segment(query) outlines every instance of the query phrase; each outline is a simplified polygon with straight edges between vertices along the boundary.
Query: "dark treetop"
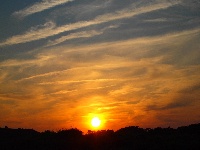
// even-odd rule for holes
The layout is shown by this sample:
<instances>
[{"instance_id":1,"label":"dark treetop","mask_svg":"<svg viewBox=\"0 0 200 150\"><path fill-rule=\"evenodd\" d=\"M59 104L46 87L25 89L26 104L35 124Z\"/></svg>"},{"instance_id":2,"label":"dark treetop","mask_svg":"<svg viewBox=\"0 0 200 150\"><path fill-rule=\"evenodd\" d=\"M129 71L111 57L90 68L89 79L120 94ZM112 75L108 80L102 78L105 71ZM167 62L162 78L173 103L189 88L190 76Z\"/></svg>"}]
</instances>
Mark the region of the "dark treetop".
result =
<instances>
[{"instance_id":1,"label":"dark treetop","mask_svg":"<svg viewBox=\"0 0 200 150\"><path fill-rule=\"evenodd\" d=\"M187 126L180 127L176 129L170 128L162 128L158 127L153 129L149 128L144 129L137 126L133 126L122 128L118 131L108 130L94 131L88 130L87 134L83 135L83 132L75 128L74 129L60 130L56 132L48 130L44 132L38 132L32 129L11 129L6 126L5 128L0 128L0 149L3 150L69 150L67 149L74 150L144 150L148 149L157 150L170 150L174 149L187 150L200 150L200 123L198 124L194 124Z\"/></svg>"}]
</instances>

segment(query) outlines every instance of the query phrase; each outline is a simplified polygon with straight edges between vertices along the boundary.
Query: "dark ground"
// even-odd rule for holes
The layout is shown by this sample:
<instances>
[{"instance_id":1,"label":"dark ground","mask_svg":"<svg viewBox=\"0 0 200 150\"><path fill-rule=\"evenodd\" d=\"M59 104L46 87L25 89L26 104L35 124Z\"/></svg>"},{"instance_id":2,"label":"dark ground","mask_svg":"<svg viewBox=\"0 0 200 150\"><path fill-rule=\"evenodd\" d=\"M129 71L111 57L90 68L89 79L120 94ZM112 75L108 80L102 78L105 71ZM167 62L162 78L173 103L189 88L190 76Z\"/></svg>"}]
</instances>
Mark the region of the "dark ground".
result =
<instances>
[{"instance_id":1,"label":"dark ground","mask_svg":"<svg viewBox=\"0 0 200 150\"><path fill-rule=\"evenodd\" d=\"M200 123L187 126L176 128L178 129L168 128L160 128L160 127L152 129L143 129L136 126L126 127L119 130L115 132L113 130L89 131L84 136L81 130L75 129L61 130L57 132L52 131L38 132L32 129L11 129L7 127L3 128L0 128L0 150L177 150L200 150Z\"/></svg>"}]
</instances>

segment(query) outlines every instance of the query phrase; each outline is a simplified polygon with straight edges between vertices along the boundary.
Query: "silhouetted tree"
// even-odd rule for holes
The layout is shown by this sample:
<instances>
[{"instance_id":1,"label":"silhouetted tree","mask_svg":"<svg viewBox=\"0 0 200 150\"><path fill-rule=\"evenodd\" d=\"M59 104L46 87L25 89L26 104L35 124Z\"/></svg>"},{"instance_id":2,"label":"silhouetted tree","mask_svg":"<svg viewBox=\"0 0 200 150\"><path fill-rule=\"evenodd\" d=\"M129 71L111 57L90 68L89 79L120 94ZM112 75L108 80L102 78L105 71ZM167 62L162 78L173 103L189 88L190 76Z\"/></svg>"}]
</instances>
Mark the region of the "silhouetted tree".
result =
<instances>
[{"instance_id":1,"label":"silhouetted tree","mask_svg":"<svg viewBox=\"0 0 200 150\"><path fill-rule=\"evenodd\" d=\"M140 128L137 126L133 126L122 128L115 132L112 130L106 130L94 131L88 130L87 134L83 135L83 132L75 128L74 129L60 130L56 132L48 130L40 133L32 129L22 129L20 128L16 129L4 128L0 128L0 149L3 150L65 150L69 149L76 150L131 150L144 150L148 149L157 150L169 150L173 149L190 150L200 150L200 124L194 124L192 125L180 127L176 129L169 128L164 128L158 127L153 129L149 128L145 129Z\"/></svg>"}]
</instances>

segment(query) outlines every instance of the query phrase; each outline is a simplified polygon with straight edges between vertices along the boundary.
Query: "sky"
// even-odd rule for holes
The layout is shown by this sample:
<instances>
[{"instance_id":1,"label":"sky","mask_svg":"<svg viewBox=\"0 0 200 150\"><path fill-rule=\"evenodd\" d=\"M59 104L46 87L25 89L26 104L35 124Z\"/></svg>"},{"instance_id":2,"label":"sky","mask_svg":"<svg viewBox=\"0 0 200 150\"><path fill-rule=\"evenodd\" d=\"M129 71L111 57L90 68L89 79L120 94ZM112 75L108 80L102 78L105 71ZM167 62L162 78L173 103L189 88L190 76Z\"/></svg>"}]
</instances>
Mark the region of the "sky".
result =
<instances>
[{"instance_id":1,"label":"sky","mask_svg":"<svg viewBox=\"0 0 200 150\"><path fill-rule=\"evenodd\" d=\"M144 128L165 127L176 127L200 122L200 117L200 0L74 0L2 0L0 7L0 127L7 126L13 128L32 128L39 131L77 128L83 131L91 130L90 120L95 116L100 118L101 122L99 129L111 129L116 130L128 126L139 126Z\"/></svg>"}]
</instances>

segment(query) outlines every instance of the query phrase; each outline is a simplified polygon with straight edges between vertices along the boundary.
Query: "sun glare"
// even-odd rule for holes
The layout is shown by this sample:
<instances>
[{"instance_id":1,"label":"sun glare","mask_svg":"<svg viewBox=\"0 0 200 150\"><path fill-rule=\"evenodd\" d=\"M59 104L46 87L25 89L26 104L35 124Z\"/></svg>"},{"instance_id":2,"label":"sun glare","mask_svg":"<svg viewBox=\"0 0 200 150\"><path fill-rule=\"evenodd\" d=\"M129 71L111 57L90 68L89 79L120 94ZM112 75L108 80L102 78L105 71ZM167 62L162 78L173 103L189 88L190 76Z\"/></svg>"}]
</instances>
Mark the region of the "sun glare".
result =
<instances>
[{"instance_id":1,"label":"sun glare","mask_svg":"<svg viewBox=\"0 0 200 150\"><path fill-rule=\"evenodd\" d=\"M99 127L101 123L101 121L98 117L94 117L91 121L91 125L94 127Z\"/></svg>"}]
</instances>

